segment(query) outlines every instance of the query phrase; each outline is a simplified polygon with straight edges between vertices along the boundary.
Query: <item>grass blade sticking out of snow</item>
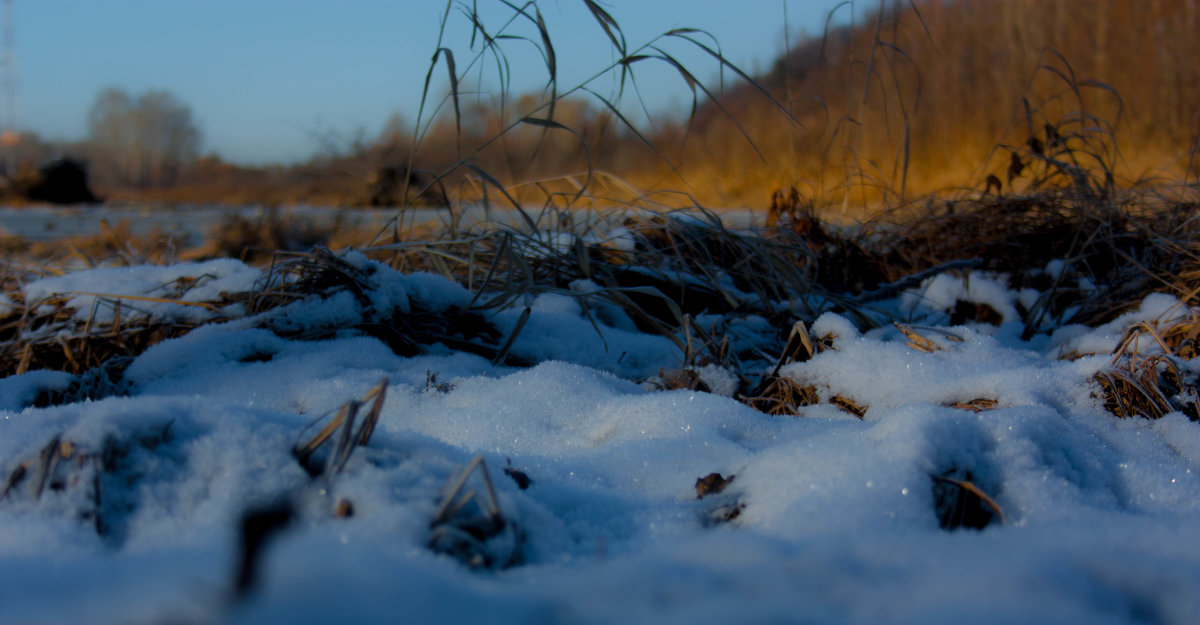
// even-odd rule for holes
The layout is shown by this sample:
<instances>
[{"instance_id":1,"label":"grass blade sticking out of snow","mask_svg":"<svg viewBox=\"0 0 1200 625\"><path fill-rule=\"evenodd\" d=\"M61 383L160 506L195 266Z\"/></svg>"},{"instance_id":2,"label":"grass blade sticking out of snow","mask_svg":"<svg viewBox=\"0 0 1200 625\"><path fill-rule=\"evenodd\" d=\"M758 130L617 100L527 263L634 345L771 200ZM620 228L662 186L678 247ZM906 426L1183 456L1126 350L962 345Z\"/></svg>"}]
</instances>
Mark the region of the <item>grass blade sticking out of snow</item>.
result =
<instances>
[{"instance_id":1,"label":"grass blade sticking out of snow","mask_svg":"<svg viewBox=\"0 0 1200 625\"><path fill-rule=\"evenodd\" d=\"M996 502L973 482L969 471L962 480L946 475L931 475L936 508L940 526L947 531L965 528L981 530L988 526L994 518L1002 524L1006 522L1003 510Z\"/></svg>"},{"instance_id":2,"label":"grass blade sticking out of snow","mask_svg":"<svg viewBox=\"0 0 1200 625\"><path fill-rule=\"evenodd\" d=\"M788 377L780 377L768 378L764 381L764 385L751 396L742 398L743 402L755 409L770 415L786 415L795 416L799 414L798 407L809 406L821 403L816 387L812 385L805 385Z\"/></svg>"},{"instance_id":3,"label":"grass blade sticking out of snow","mask_svg":"<svg viewBox=\"0 0 1200 625\"><path fill-rule=\"evenodd\" d=\"M429 548L436 552L450 555L472 568L506 568L521 560L521 534L514 522L504 517L485 460L478 454L458 473L450 478L442 492L440 504L430 522ZM484 501L480 501L480 494L474 489L465 490L469 479L477 473L482 481ZM478 513L472 514L465 508L474 501Z\"/></svg>"},{"instance_id":4,"label":"grass blade sticking out of snow","mask_svg":"<svg viewBox=\"0 0 1200 625\"><path fill-rule=\"evenodd\" d=\"M893 323L894 327L902 333L907 340L906 344L913 349L919 351L926 353L932 353L940 349L938 345L929 339L919 334L914 330L907 326L897 323Z\"/></svg>"},{"instance_id":5,"label":"grass blade sticking out of snow","mask_svg":"<svg viewBox=\"0 0 1200 625\"><path fill-rule=\"evenodd\" d=\"M236 599L243 600L247 598L260 582L262 563L266 548L272 537L288 527L296 518L297 512L291 502L285 500L247 510L243 515L239 525L238 555L233 578L233 594Z\"/></svg>"},{"instance_id":6,"label":"grass blade sticking out of snow","mask_svg":"<svg viewBox=\"0 0 1200 625\"><path fill-rule=\"evenodd\" d=\"M0 491L0 501L3 501L14 489L20 485L27 475L28 469L28 462L22 462L15 467L10 473L5 483L3 491Z\"/></svg>"},{"instance_id":7,"label":"grass blade sticking out of snow","mask_svg":"<svg viewBox=\"0 0 1200 625\"><path fill-rule=\"evenodd\" d=\"M366 416L354 441L359 446L367 445L378 423L387 392L388 380L384 379L361 399L362 404L372 400L371 408Z\"/></svg>"},{"instance_id":8,"label":"grass blade sticking out of snow","mask_svg":"<svg viewBox=\"0 0 1200 625\"><path fill-rule=\"evenodd\" d=\"M61 444L60 435L56 434L39 453L38 472L35 480L32 494L35 501L40 499L62 455L64 448Z\"/></svg>"},{"instance_id":9,"label":"grass blade sticking out of snow","mask_svg":"<svg viewBox=\"0 0 1200 625\"><path fill-rule=\"evenodd\" d=\"M778 377L780 369L786 364L797 362L804 362L816 355L817 349L805 324L801 321L795 323L790 332L786 343L773 371L771 372L770 377Z\"/></svg>"},{"instance_id":10,"label":"grass blade sticking out of snow","mask_svg":"<svg viewBox=\"0 0 1200 625\"><path fill-rule=\"evenodd\" d=\"M723 493L734 480L736 476L732 474L727 478L718 473L712 473L697 479L695 489L698 500L714 496L719 504L704 513L701 521L706 525L715 525L727 523L739 517L746 505L736 496L715 497Z\"/></svg>"},{"instance_id":11,"label":"grass blade sticking out of snow","mask_svg":"<svg viewBox=\"0 0 1200 625\"><path fill-rule=\"evenodd\" d=\"M300 464L313 476L338 474L342 471L355 447L364 446L368 443L376 425L386 396L387 378L367 393L359 400L351 400L337 410L326 424L310 438L295 445L292 453ZM333 437L336 431L340 433L323 467L309 462L317 450ZM361 407L371 401L371 407L357 431L354 430L355 420ZM310 428L326 418L328 414L320 417L306 428Z\"/></svg>"},{"instance_id":12,"label":"grass blade sticking out of snow","mask_svg":"<svg viewBox=\"0 0 1200 625\"><path fill-rule=\"evenodd\" d=\"M532 312L530 307L525 307L505 342L496 353L495 357L492 360L492 364L499 364L505 361L513 344L520 334L530 317Z\"/></svg>"},{"instance_id":13,"label":"grass blade sticking out of snow","mask_svg":"<svg viewBox=\"0 0 1200 625\"><path fill-rule=\"evenodd\" d=\"M781 368L788 364L808 361L821 349L820 344L813 341L809 331L803 322L797 322L793 326L774 368L771 373L763 377L758 386L748 396L740 398L747 405L770 415L798 415L797 407L820 403L816 388L811 385L803 385L788 377L779 375Z\"/></svg>"},{"instance_id":14,"label":"grass blade sticking out of snow","mask_svg":"<svg viewBox=\"0 0 1200 625\"><path fill-rule=\"evenodd\" d=\"M338 434L335 445L328 456L322 474L326 476L331 476L341 471L348 459L355 445L353 431L358 413L362 405L361 402L351 400L338 413L339 422Z\"/></svg>"},{"instance_id":15,"label":"grass blade sticking out of snow","mask_svg":"<svg viewBox=\"0 0 1200 625\"><path fill-rule=\"evenodd\" d=\"M860 419L863 419L869 407L862 406L853 400L842 395L835 395L830 399L830 403L848 413Z\"/></svg>"},{"instance_id":16,"label":"grass blade sticking out of snow","mask_svg":"<svg viewBox=\"0 0 1200 625\"><path fill-rule=\"evenodd\" d=\"M707 496L721 493L734 479L737 476L731 475L727 478L718 473L711 473L701 478L698 478L695 485L697 495L697 499L702 499Z\"/></svg>"}]
</instances>

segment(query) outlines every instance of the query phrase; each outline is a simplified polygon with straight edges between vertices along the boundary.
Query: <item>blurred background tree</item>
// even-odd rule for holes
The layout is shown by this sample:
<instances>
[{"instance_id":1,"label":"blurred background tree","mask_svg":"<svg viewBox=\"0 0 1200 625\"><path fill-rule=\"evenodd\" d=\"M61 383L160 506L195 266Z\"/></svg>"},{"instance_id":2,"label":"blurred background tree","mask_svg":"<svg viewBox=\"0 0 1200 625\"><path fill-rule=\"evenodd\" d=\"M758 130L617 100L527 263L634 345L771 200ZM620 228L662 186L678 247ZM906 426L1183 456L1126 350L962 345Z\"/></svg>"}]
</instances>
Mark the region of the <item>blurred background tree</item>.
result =
<instances>
[{"instance_id":1,"label":"blurred background tree","mask_svg":"<svg viewBox=\"0 0 1200 625\"><path fill-rule=\"evenodd\" d=\"M108 88L99 93L90 110L88 119L92 165L98 178L139 189L167 186L175 182L183 169L198 157L202 135L193 120L191 109L171 93L161 90L148 90L134 97L122 89Z\"/></svg>"}]
</instances>

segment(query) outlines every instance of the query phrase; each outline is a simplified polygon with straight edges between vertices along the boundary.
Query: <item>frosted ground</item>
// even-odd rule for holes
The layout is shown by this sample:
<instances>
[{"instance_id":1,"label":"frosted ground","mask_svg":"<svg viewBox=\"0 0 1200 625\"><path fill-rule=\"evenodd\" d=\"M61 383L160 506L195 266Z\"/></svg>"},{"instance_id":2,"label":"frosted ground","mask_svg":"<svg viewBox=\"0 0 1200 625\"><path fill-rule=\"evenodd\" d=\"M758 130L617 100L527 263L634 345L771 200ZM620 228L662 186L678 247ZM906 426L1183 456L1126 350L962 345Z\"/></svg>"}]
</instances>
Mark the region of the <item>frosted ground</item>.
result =
<instances>
[{"instance_id":1,"label":"frosted ground","mask_svg":"<svg viewBox=\"0 0 1200 625\"><path fill-rule=\"evenodd\" d=\"M450 310L470 302L471 293L432 274L401 275L353 254L347 260L374 273L364 300L344 291L295 302L256 316L220 311L235 320L210 324L148 349L128 366L120 392L104 399L33 408L37 396L71 385L69 374L35 371L0 380L0 477L7 481L23 463L30 468L0 502L0 623L416 622L489 623L1200 623L1200 427L1176 411L1158 420L1116 419L1104 409L1091 375L1107 366L1124 330L1139 320L1161 325L1193 314L1168 295L1149 296L1138 310L1099 328L1061 327L1022 342L1014 307L1037 294L1007 290L1002 276L938 277L884 305L920 325L938 350L920 352L892 325L861 334L849 318L826 312L810 328L832 347L780 373L818 389L821 401L793 416L767 416L726 395L736 386L731 374L713 366L695 371L715 392L652 389L645 379L681 366L680 350L665 338L643 334L616 310L588 319L580 305L592 285L576 283L576 297L546 293L529 302L532 315L511 350L534 366L510 367L437 343L404 358L378 339L349 331L301 341L311 328L351 328L379 310ZM26 284L26 299L81 292L145 296L182 275L201 279L185 297L199 302L256 286L262 272L229 260L198 264L87 270ZM321 460L302 467L292 450L315 433L314 420L368 395L382 381L386 391L374 435L336 470ZM998 516L982 530L941 528L938 505L949 492L936 475L968 479L995 502ZM464 489L477 495L456 514L431 527L450 481L480 454L505 521L476 538L463 537L490 504L482 472L471 473ZM269 526L248 592L235 592L244 517ZM1006 319L1002 325L948 326L946 311L960 300L986 303ZM202 307L142 301L127 306L158 318L200 318L214 313ZM759 317L719 318L735 341L755 342L766 329ZM103 324L112 311L76 294L77 314ZM696 480L714 473L729 481L724 490L698 499ZM521 315L513 308L490 319L503 332L511 332ZM976 412L960 407L981 397L996 401L995 409ZM867 409L861 419L834 405L835 396ZM39 467L58 452L38 497ZM313 457L331 454L332 439Z\"/></svg>"}]
</instances>

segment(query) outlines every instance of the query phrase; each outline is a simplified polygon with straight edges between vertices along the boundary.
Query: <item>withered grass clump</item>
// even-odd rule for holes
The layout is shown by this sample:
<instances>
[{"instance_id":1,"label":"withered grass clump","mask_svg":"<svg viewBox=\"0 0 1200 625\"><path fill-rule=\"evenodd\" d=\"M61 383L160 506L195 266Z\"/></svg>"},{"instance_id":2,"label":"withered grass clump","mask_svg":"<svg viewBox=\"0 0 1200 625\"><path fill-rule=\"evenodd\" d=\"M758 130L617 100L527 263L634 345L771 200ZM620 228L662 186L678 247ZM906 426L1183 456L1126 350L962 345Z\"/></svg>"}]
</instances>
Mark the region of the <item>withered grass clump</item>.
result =
<instances>
[{"instance_id":1,"label":"withered grass clump","mask_svg":"<svg viewBox=\"0 0 1200 625\"><path fill-rule=\"evenodd\" d=\"M363 320L352 328L330 327L290 327L276 323L269 315L261 318L260 325L283 337L300 340L320 340L351 329L378 338L402 356L416 355L423 345L439 343L513 365L530 364L508 354L503 334L477 309L453 307L431 311L415 301L409 310L376 310L367 295L372 286L373 267L356 265L321 247L311 252L286 254L272 266L258 288L247 292L223 293L211 301L185 301L183 297L201 281L185 277L172 284L166 296L156 297L130 295L96 296L93 309L80 316L67 295L55 295L39 301L25 301L19 285L31 277L10 266L3 276L7 301L0 309L0 376L10 376L37 369L67 372L76 376L66 389L47 389L31 401L37 405L50 405L123 393L123 371L130 361L154 344L187 333L201 325L228 320L231 316L256 315L312 296L327 297L341 291L351 291L363 310ZM137 305L144 302L169 303L203 309L209 313L203 319L159 317L142 312ZM103 306L109 314L96 315Z\"/></svg>"},{"instance_id":2,"label":"withered grass clump","mask_svg":"<svg viewBox=\"0 0 1200 625\"><path fill-rule=\"evenodd\" d=\"M1098 386L1105 409L1120 418L1140 417L1150 419L1157 419L1171 412L1182 412L1192 421L1200 421L1200 392L1196 375L1184 364L1195 357L1194 341L1200 333L1200 316L1191 316L1158 329L1147 323L1139 323L1127 331L1115 350L1111 365L1092 376ZM1142 338L1161 349L1162 353L1143 354L1144 347L1138 341Z\"/></svg>"},{"instance_id":3,"label":"withered grass clump","mask_svg":"<svg viewBox=\"0 0 1200 625\"><path fill-rule=\"evenodd\" d=\"M677 369L664 370L658 387L709 390L697 371L715 363L738 380L735 396L769 414L798 414L798 408L826 401L861 418L870 407L778 374L782 365L808 359L832 344L791 326L797 318L811 320L828 310L843 313L866 331L889 318L870 306L942 271L978 267L1008 272L1015 287L1032 286L1043 294L1032 310L1023 310L1027 335L1069 322L1100 323L1132 307L1150 292L1170 290L1189 303L1200 290L1200 258L1194 252L1196 203L1170 198L1164 188L1124 190L1104 186L1104 178L1062 175L1024 193L970 195L949 206L885 227L881 220L848 228L821 221L811 202L793 190L774 194L766 229L734 230L705 210L656 212L643 207L583 214L547 209L526 225L477 224L468 228L413 232L413 237L364 248L363 253L403 271L432 271L468 287L475 295L470 305L443 310L369 310L374 268L318 247L309 253L279 253L258 290L224 294L211 302L180 302L212 312L204 323L153 318L137 313L138 297L100 298L112 312L105 323L82 322L63 297L24 303L18 286L41 268L10 263L1 277L11 305L0 310L0 375L50 368L79 376L69 388L45 392L36 402L48 404L120 392L123 364L155 343L187 333L199 324L222 320L227 309L253 315L311 296L350 291L367 314L351 330L380 339L400 355L414 355L433 342L515 366L531 364L510 353L530 314L531 297L547 292L573 297L596 326L626 323L676 342L684 356ZM1159 416L1171 410L1199 411L1176 396L1192 386L1184 369L1170 362L1195 356L1196 326L1178 325L1155 330L1167 353L1157 360L1132 357L1097 378L1113 414ZM774 344L745 345L731 340L718 317L760 316L775 329ZM912 348L928 352L957 337L936 329L898 324ZM346 328L278 328L271 328L287 338L317 341ZM488 318L489 312L508 307L524 311L513 332L500 332ZM959 305L951 319L986 323L998 316L994 310ZM118 262L154 261L113 235ZM987 410L994 400L979 398L953 405L964 410ZM165 301L181 300L192 285L183 280ZM773 372L758 369L773 353L780 355ZM1044 270L1051 261L1059 261L1058 272ZM1195 190L1181 189L1180 197L1196 195Z\"/></svg>"},{"instance_id":4,"label":"withered grass clump","mask_svg":"<svg viewBox=\"0 0 1200 625\"><path fill-rule=\"evenodd\" d=\"M351 400L335 412L323 416L309 427L325 421L325 425L302 443L298 442L293 450L293 454L301 465L313 476L335 474L342 471L355 448L368 444L378 422L386 396L388 380L384 379L359 400ZM310 462L315 454L337 433L337 438L333 442L323 464ZM370 406L359 425L356 421L360 411L369 402Z\"/></svg>"},{"instance_id":5,"label":"withered grass clump","mask_svg":"<svg viewBox=\"0 0 1200 625\"><path fill-rule=\"evenodd\" d=\"M1008 191L1001 193L999 175L989 174L985 192L959 193L948 199L931 199L897 209L873 222L871 251L883 260L890 280L956 260L977 259L982 268L1010 275L1013 288L1033 287L1044 294L1026 317L1026 339L1048 322L1095 325L1106 322L1137 305L1150 292L1168 290L1190 302L1200 290L1200 259L1194 244L1200 237L1200 189L1186 181L1168 184L1150 179L1118 184L1115 175L1116 146L1110 132L1089 127L1075 119L1033 130L1023 147L1000 146L997 151L1010 156L1006 176ZM964 317L987 314L987 310L957 311ZM1058 273L1042 271L1052 262L1062 263Z\"/></svg>"},{"instance_id":6,"label":"withered grass clump","mask_svg":"<svg viewBox=\"0 0 1200 625\"><path fill-rule=\"evenodd\" d=\"M1131 195L1122 199L1125 207L1107 206L1100 210L1077 206L1071 198L1056 191L1023 196L981 196L914 219L892 232L880 236L890 262L886 266L896 277L954 260L981 259L983 268L1011 275L1014 288L1034 287L1046 293L1037 310L1031 312L1028 336L1040 321L1060 318L1069 309L1077 309L1070 321L1093 325L1106 322L1138 302L1144 295L1182 281L1177 276L1197 261L1185 242L1195 228L1173 209L1152 196ZM1066 269L1056 277L1042 271L1052 261L1063 261ZM1098 293L1080 286L1081 278L1103 289ZM988 311L959 311L964 318L986 315ZM1142 210L1153 202L1157 210Z\"/></svg>"},{"instance_id":7,"label":"withered grass clump","mask_svg":"<svg viewBox=\"0 0 1200 625\"><path fill-rule=\"evenodd\" d=\"M822 404L822 390L817 385L780 373L785 365L809 361L817 354L832 348L833 337L813 337L803 322L797 322L792 329L773 370L762 377L757 387L739 398L744 404L771 415L798 415L800 407ZM841 394L832 394L828 403L862 420L869 408Z\"/></svg>"},{"instance_id":8,"label":"withered grass clump","mask_svg":"<svg viewBox=\"0 0 1200 625\"><path fill-rule=\"evenodd\" d=\"M405 240L365 248L363 252L402 271L425 270L456 280L479 294L476 303L485 308L509 305L541 293L556 293L576 298L588 314L603 322L606 307L619 309L642 331L668 337L688 352L686 321L705 315L760 315L778 328L781 345L794 318L813 319L831 307L855 315L859 294L868 302L901 292L899 287L879 291L885 272L872 267L883 261L868 252L862 232L834 228L795 208L804 201L794 192L776 197L777 212L781 215L768 230L732 229L716 214L702 208L661 212L645 205L587 215L548 209L519 227L497 227L479 232L466 230L424 240ZM737 359L759 359L736 344L731 347ZM868 316L859 316L867 328L873 323ZM801 218L808 219L806 227L796 225Z\"/></svg>"},{"instance_id":9,"label":"withered grass clump","mask_svg":"<svg viewBox=\"0 0 1200 625\"><path fill-rule=\"evenodd\" d=\"M335 216L332 224L320 224L310 219L280 212L274 208L262 211L257 217L248 217L237 214L230 214L211 227L202 246L182 254L188 258L237 258L249 263L262 264L270 261L275 253L282 251L303 252L318 246L332 248L344 247L367 237L366 231L346 227L342 218Z\"/></svg>"},{"instance_id":10,"label":"withered grass clump","mask_svg":"<svg viewBox=\"0 0 1200 625\"><path fill-rule=\"evenodd\" d=\"M81 319L74 308L69 306L70 297L57 295L40 301L26 302L18 289L7 292L12 305L0 320L0 376L14 375L37 369L62 371L77 375L94 372L93 378L119 377L129 358L137 355L158 342L187 333L202 322L162 319L139 313L137 306L139 299L201 307L216 312L234 300L225 298L211 302L185 302L180 299L193 284L181 283L173 299L130 297L96 297L96 305L86 318ZM111 321L95 321L95 315L101 306L111 311Z\"/></svg>"},{"instance_id":11,"label":"withered grass clump","mask_svg":"<svg viewBox=\"0 0 1200 625\"><path fill-rule=\"evenodd\" d=\"M773 240L789 243L793 246L805 248L811 252L804 260L814 282L833 293L858 293L875 288L886 282L903 277L890 275L888 268L889 259L870 247L870 242L864 235L831 225L821 218L813 198L802 195L794 186L785 191L781 188L773 192L767 212L765 236Z\"/></svg>"},{"instance_id":12,"label":"withered grass clump","mask_svg":"<svg viewBox=\"0 0 1200 625\"><path fill-rule=\"evenodd\" d=\"M182 250L181 243L173 236L156 228L141 234L135 233L132 222L128 219L122 219L113 224L105 219L100 219L100 233L89 235L80 235L45 241L33 241L14 235L4 238L2 245L11 258L19 258L38 263L41 267L54 267L73 266L94 267L103 263L131 265L138 264L163 264L177 260Z\"/></svg>"},{"instance_id":13,"label":"withered grass clump","mask_svg":"<svg viewBox=\"0 0 1200 625\"><path fill-rule=\"evenodd\" d=\"M427 545L433 551L451 556L474 569L494 568L501 569L519 564L523 558L524 533L517 523L504 515L483 455L477 455L446 483L437 509L430 523L430 534ZM483 489L466 488L473 474L478 474Z\"/></svg>"},{"instance_id":14,"label":"withered grass clump","mask_svg":"<svg viewBox=\"0 0 1200 625\"><path fill-rule=\"evenodd\" d=\"M751 312L775 317L777 301L791 301L812 312L810 302L818 289L803 259L811 253L807 248L727 229L715 214L699 210L686 213L611 213L604 216L608 224L617 223L617 229L602 231L599 224L570 224L564 229L551 214L532 231L507 228L466 236L378 245L364 250L370 257L385 260L401 271L426 270L446 276L477 292L477 305L486 308L508 305L540 293L557 293L577 298L587 311L599 318L605 313L594 305L600 301L621 310L639 329L671 338L685 348L681 331L685 318L707 313Z\"/></svg>"}]
</instances>

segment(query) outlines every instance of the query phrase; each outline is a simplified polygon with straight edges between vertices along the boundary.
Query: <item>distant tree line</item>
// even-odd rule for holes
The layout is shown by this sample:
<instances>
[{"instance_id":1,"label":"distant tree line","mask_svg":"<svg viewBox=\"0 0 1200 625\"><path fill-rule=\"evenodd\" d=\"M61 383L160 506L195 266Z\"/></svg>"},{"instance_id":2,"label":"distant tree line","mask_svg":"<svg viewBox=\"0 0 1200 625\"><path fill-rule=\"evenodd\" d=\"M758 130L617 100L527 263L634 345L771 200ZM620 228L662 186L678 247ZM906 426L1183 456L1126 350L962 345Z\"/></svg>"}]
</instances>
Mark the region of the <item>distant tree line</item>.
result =
<instances>
[{"instance_id":1,"label":"distant tree line","mask_svg":"<svg viewBox=\"0 0 1200 625\"><path fill-rule=\"evenodd\" d=\"M322 141L324 150L297 166L242 167L201 152L201 134L188 106L169 92L153 90L134 95L115 87L99 93L88 115L89 138L79 144L53 145L28 140L19 148L40 159L66 154L85 158L99 190L164 201L359 204L383 205L477 196L487 191L475 171L483 171L518 194L569 197L586 178L623 179L642 189L677 188L710 205L763 206L773 189L800 186L815 197L851 185L920 193L955 185L980 186L987 175L999 171L1006 186L1021 189L1019 175L1005 177L988 158L1008 167L1009 149L1099 129L1122 144L1114 161L1132 176L1200 145L1200 0L1149 0L1139 3L1116 0L919 0L882 3L879 13L801 40L755 79L761 88L720 81L702 68L690 68L721 101L701 104L693 119L666 115L634 134L604 103L564 99L554 106L554 124L518 124L497 140L495 135L529 113L544 119L546 94L466 97L423 128L416 144L410 123L396 115L378 135ZM470 163L436 186L432 178L466 158ZM791 121L761 95L764 89L793 117ZM1182 159L1175 165L1200 169L1200 159Z\"/></svg>"},{"instance_id":2,"label":"distant tree line","mask_svg":"<svg viewBox=\"0 0 1200 625\"><path fill-rule=\"evenodd\" d=\"M855 201L893 200L962 185L982 189L987 176L997 173L1007 191L1024 189L1021 169L1011 166L1012 150L1034 145L1076 148L1085 165L1109 167L1120 176L1200 174L1200 9L1199 0L1152 0L1136 3L1113 0L920 0L880 3L877 13L800 40L756 79L758 86L718 78L700 68L689 68L720 101L702 103L694 118L664 114L637 137L602 103L579 100L558 101L553 121L572 130L519 124L497 141L493 137L545 100L545 94L528 94L507 100L463 99L460 120L446 113L427 129L416 150L411 147L412 131L397 118L376 141L339 161L369 173L372 161L402 162L412 153L417 166L439 171L469 154L471 164L521 192L568 193L586 172L607 171L640 187L680 189L712 206L762 206L774 189L800 186L813 196L838 196L847 187L871 192ZM460 170L450 187L471 188L470 172ZM793 117L790 121L761 93L765 89Z\"/></svg>"}]
</instances>

